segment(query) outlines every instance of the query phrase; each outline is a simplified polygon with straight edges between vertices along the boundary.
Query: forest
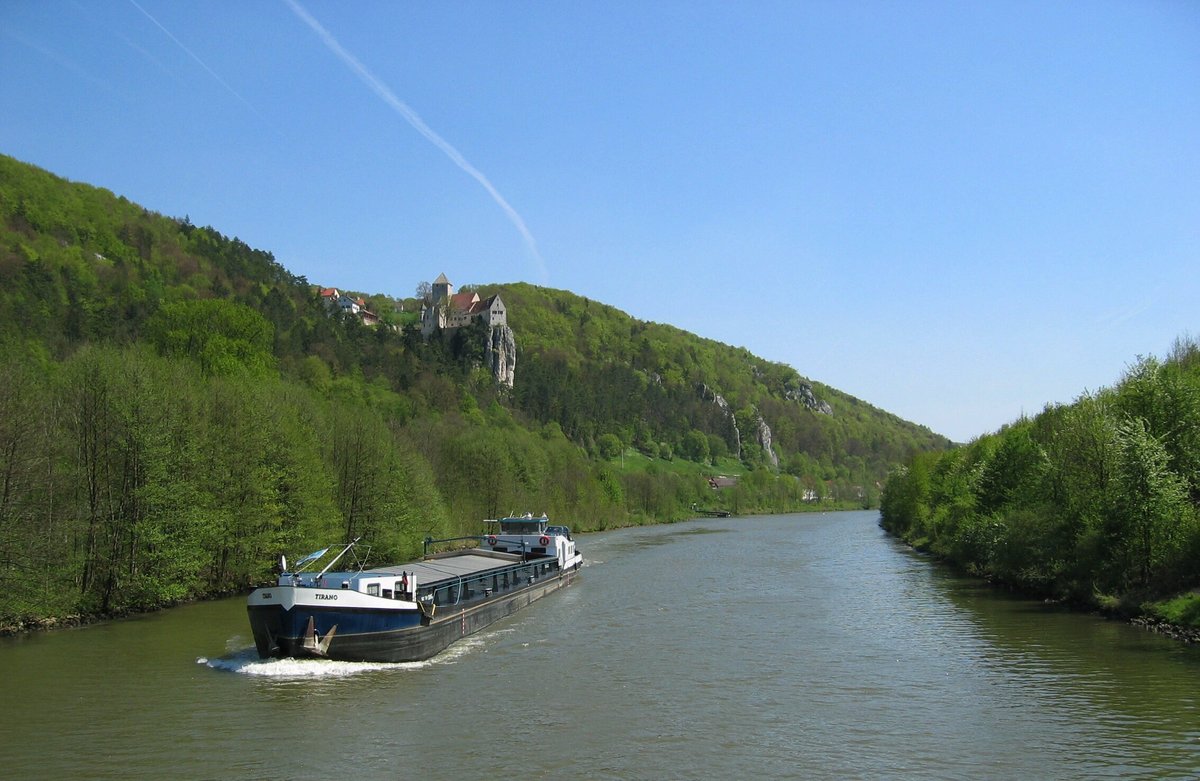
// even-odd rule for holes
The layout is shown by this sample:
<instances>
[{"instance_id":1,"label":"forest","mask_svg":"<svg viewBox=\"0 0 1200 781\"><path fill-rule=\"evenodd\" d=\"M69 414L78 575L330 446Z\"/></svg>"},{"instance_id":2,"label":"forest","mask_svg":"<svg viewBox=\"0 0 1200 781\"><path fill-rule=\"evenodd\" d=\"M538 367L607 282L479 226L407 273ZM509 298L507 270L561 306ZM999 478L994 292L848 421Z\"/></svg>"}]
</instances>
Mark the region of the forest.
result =
<instances>
[{"instance_id":1,"label":"forest","mask_svg":"<svg viewBox=\"0 0 1200 781\"><path fill-rule=\"evenodd\" d=\"M1125 615L1143 615L1181 625L1200 626L1200 409L1200 345L1187 336L1179 338L1167 359L1138 358L1114 387L1082 395L1072 404L1047 406L1039 415L1021 420L954 450L917 454L889 478L881 502L881 524L892 533L967 570L1023 592Z\"/></svg>"},{"instance_id":2,"label":"forest","mask_svg":"<svg viewBox=\"0 0 1200 781\"><path fill-rule=\"evenodd\" d=\"M298 553L361 536L378 563L419 556L422 539L480 533L482 519L523 511L544 512L579 531L692 517L696 509L718 507L742 513L871 505L889 471L915 454L950 447L946 438L742 350L627 315L569 292L518 283L478 286L482 294L499 293L508 306L518 354L514 388L501 387L479 362L480 345L469 330L427 341L411 325L414 301L398 294L364 293L385 319L377 328L323 306L317 284L290 272L270 253L183 218L163 216L101 188L69 181L0 155L0 627L18 628L57 618L111 615L246 589L268 577L278 553ZM737 484L714 492L708 477L734 475ZM769 453L754 434L762 422L774 435ZM414 287L441 270L413 269Z\"/></svg>"}]
</instances>

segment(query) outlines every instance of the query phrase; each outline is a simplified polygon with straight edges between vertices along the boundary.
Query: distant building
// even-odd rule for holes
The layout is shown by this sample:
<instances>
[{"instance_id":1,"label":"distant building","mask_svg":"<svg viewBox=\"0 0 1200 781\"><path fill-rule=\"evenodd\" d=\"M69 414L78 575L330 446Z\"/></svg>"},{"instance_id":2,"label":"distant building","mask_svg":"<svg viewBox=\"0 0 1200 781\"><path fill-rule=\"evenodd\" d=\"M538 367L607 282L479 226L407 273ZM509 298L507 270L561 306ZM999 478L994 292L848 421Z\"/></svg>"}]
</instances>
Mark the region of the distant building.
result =
<instances>
[{"instance_id":1,"label":"distant building","mask_svg":"<svg viewBox=\"0 0 1200 781\"><path fill-rule=\"evenodd\" d=\"M507 326L507 315L505 306L498 294L484 300L475 292L454 293L453 286L443 272L432 284L430 294L422 304L421 315L422 335L427 338L439 331L448 331L468 326L475 321L481 320L491 327Z\"/></svg>"},{"instance_id":2,"label":"distant building","mask_svg":"<svg viewBox=\"0 0 1200 781\"><path fill-rule=\"evenodd\" d=\"M355 297L342 293L336 288L322 288L319 292L320 297L327 310L331 312L341 311L357 317L366 325L374 326L379 324L380 318L374 313L367 309L366 301L361 297Z\"/></svg>"}]
</instances>

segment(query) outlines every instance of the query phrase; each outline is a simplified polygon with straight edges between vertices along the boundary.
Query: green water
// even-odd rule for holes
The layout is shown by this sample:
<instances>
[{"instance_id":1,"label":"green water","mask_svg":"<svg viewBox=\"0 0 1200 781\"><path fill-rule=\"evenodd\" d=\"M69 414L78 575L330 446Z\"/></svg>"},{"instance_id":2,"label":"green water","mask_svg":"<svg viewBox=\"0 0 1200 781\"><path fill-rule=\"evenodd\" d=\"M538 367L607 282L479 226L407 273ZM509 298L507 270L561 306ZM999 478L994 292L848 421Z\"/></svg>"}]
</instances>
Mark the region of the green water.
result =
<instances>
[{"instance_id":1,"label":"green water","mask_svg":"<svg viewBox=\"0 0 1200 781\"><path fill-rule=\"evenodd\" d=\"M701 521L579 537L587 564L580 581L425 664L376 665L256 660L241 599L194 605L130 620L0 642L3 706L0 710L0 774L7 778L100 779L374 779L559 778L971 778L1004 779L1193 778L1200 776L1200 650L1129 627L1004 596L945 571L884 536L871 512Z\"/></svg>"}]
</instances>

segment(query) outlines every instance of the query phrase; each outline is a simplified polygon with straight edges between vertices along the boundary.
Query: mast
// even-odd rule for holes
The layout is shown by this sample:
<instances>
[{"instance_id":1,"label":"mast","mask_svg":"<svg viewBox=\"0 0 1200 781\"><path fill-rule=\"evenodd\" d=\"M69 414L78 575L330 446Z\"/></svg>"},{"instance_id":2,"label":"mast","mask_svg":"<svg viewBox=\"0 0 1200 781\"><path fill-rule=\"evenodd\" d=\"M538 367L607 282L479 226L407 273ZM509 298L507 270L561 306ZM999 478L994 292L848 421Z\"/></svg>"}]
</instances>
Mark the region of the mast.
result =
<instances>
[{"instance_id":1,"label":"mast","mask_svg":"<svg viewBox=\"0 0 1200 781\"><path fill-rule=\"evenodd\" d=\"M329 569L348 551L362 538L360 537L354 539L344 547L342 551L335 557L330 562L316 577L317 580L324 576Z\"/></svg>"}]
</instances>

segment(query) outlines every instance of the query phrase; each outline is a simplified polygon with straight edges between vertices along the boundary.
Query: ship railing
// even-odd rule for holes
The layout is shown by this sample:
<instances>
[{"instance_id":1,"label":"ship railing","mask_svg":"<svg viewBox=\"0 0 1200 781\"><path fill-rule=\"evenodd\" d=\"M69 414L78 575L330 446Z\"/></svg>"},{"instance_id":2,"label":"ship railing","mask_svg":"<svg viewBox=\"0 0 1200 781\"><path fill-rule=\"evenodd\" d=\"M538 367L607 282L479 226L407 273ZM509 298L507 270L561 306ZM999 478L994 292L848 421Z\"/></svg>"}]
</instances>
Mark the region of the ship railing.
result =
<instances>
[{"instance_id":1,"label":"ship railing","mask_svg":"<svg viewBox=\"0 0 1200 781\"><path fill-rule=\"evenodd\" d=\"M482 544L484 537L476 535L474 536L468 536L438 539L427 536L423 542L424 548L423 555L428 556L430 551L431 546L440 545L445 543L468 542L472 542L478 544ZM452 550L458 548L470 547L466 545L457 545L442 550Z\"/></svg>"},{"instance_id":2,"label":"ship railing","mask_svg":"<svg viewBox=\"0 0 1200 781\"><path fill-rule=\"evenodd\" d=\"M433 604L441 606L455 606L488 598L494 594L526 586L552 574L557 571L557 560L544 560L516 563L511 566L467 577L460 577L451 582L440 584L426 592L433 594Z\"/></svg>"},{"instance_id":3,"label":"ship railing","mask_svg":"<svg viewBox=\"0 0 1200 781\"><path fill-rule=\"evenodd\" d=\"M447 543L471 542L484 549L489 538L494 538L498 535L493 533L488 535L466 536L441 539L435 539L427 536L423 542L423 556L428 557L431 547ZM520 553L523 558L530 554L532 545L520 535L510 535L502 538L504 546L521 546L519 551L513 550L507 552ZM443 552L470 547L465 545L455 545L440 549Z\"/></svg>"}]
</instances>

